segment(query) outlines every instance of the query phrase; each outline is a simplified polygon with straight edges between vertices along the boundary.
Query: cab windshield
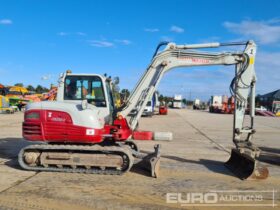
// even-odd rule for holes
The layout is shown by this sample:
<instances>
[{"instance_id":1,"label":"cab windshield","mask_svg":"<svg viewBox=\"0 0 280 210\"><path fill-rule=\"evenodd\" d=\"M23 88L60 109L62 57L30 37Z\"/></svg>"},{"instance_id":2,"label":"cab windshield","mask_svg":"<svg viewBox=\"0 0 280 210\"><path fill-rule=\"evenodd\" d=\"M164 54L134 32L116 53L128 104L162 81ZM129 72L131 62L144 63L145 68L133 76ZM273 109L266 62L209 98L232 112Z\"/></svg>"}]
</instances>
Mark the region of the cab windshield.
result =
<instances>
[{"instance_id":1,"label":"cab windshield","mask_svg":"<svg viewBox=\"0 0 280 210\"><path fill-rule=\"evenodd\" d=\"M86 99L89 103L98 107L106 107L106 102L105 97L104 90L101 78L98 76L80 76L68 75L70 76L66 76L65 81L64 100L84 100Z\"/></svg>"}]
</instances>

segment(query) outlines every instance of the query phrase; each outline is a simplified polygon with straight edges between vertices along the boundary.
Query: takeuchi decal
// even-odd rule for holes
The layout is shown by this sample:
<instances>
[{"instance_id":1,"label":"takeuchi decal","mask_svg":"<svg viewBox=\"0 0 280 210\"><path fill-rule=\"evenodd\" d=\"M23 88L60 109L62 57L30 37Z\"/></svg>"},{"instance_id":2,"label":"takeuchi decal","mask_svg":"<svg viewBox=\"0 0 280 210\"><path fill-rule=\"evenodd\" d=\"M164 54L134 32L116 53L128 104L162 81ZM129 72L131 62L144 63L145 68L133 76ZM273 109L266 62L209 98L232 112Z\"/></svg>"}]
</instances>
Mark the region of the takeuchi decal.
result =
<instances>
[{"instance_id":1,"label":"takeuchi decal","mask_svg":"<svg viewBox=\"0 0 280 210\"><path fill-rule=\"evenodd\" d=\"M211 62L211 60L200 58L183 57L178 57L178 59L186 61L191 63L198 64L210 64Z\"/></svg>"}]
</instances>

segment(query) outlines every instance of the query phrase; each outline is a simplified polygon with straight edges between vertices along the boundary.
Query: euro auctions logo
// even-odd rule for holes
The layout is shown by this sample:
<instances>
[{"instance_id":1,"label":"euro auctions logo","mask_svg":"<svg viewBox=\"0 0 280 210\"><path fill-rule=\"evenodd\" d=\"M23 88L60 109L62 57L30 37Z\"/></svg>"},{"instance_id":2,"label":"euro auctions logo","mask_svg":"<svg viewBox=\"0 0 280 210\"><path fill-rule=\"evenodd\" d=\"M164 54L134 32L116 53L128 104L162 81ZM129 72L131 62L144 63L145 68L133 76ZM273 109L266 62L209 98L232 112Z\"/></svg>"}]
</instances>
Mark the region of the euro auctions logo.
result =
<instances>
[{"instance_id":1,"label":"euro auctions logo","mask_svg":"<svg viewBox=\"0 0 280 210\"><path fill-rule=\"evenodd\" d=\"M218 194L216 193L167 193L166 195L166 199L167 203L172 203L189 204L193 204L198 203L202 204L205 203L210 204L217 203L218 201Z\"/></svg>"},{"instance_id":2,"label":"euro auctions logo","mask_svg":"<svg viewBox=\"0 0 280 210\"><path fill-rule=\"evenodd\" d=\"M199 192L177 193L166 193L166 203L171 204L176 204L182 206L248 206L246 207L253 206L266 206L275 207L279 204L276 203L276 195L277 191L273 190L269 191L238 191L236 190L222 191L215 190L207 192Z\"/></svg>"}]
</instances>

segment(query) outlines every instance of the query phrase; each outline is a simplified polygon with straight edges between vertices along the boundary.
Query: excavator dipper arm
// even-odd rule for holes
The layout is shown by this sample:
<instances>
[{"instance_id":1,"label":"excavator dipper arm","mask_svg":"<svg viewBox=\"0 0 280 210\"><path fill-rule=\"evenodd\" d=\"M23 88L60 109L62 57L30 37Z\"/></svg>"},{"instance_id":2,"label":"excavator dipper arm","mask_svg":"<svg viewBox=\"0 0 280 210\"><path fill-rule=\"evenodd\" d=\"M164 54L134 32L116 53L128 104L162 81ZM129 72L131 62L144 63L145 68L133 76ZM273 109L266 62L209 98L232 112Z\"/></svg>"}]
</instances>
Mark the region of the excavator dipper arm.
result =
<instances>
[{"instance_id":1,"label":"excavator dipper arm","mask_svg":"<svg viewBox=\"0 0 280 210\"><path fill-rule=\"evenodd\" d=\"M185 45L177 45L174 43L168 43L160 44L157 50L163 45L167 45L165 49L159 53L156 52L150 64L145 72L140 79L132 93L128 99L126 104L119 110L119 114L126 118L132 109L136 108L136 114L131 117L128 122L129 126L133 131L136 128L138 121L142 114L148 100L153 94L157 88L164 74L172 69L182 67L202 66L225 65L235 65L235 75L231 83L230 88L235 98L234 127L233 130L233 142L236 148L232 150L232 154L228 162L226 162L226 166L241 179L252 178L262 179L268 177L268 170L257 166L256 156L258 157L260 150L252 144L251 140L255 131L254 127L255 105L255 88L256 78L254 66L256 51L256 44L252 41L247 42L231 43L216 43ZM199 51L194 49L211 48L215 48L233 45L244 45L245 49L241 52L226 52L218 53ZM249 125L244 125L245 114L248 103L248 98L250 103L250 121Z\"/></svg>"}]
</instances>

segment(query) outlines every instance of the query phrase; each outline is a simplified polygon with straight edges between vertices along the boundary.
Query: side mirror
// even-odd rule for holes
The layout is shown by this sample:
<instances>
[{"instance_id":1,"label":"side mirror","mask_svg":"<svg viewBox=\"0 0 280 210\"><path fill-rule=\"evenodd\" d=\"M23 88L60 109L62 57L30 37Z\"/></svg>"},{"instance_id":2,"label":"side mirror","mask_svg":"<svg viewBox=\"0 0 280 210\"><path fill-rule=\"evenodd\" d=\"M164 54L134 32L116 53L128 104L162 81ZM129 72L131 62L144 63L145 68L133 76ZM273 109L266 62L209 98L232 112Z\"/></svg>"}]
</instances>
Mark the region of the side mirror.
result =
<instances>
[{"instance_id":1,"label":"side mirror","mask_svg":"<svg viewBox=\"0 0 280 210\"><path fill-rule=\"evenodd\" d=\"M88 108L88 104L87 100L83 100L81 105L83 110L87 109Z\"/></svg>"}]
</instances>

